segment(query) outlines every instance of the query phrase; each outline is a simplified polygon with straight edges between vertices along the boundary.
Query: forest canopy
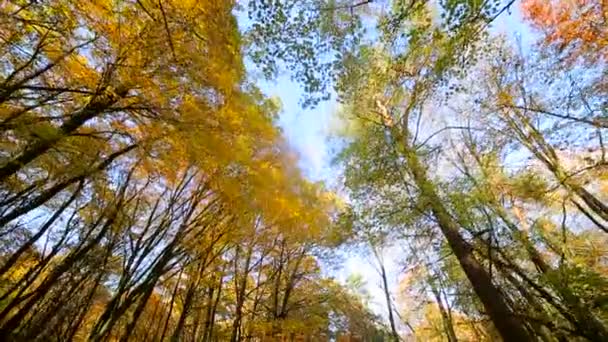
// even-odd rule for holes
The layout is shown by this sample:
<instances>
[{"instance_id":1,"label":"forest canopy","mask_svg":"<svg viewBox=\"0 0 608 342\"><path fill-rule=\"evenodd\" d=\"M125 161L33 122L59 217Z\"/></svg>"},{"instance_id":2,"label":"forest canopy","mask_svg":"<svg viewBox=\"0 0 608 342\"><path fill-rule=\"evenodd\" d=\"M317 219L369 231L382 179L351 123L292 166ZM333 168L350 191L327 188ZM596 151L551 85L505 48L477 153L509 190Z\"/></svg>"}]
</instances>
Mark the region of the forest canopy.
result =
<instances>
[{"instance_id":1,"label":"forest canopy","mask_svg":"<svg viewBox=\"0 0 608 342\"><path fill-rule=\"evenodd\" d=\"M360 341L608 341L608 179L605 143L608 120L608 3L600 0L248 0L11 0L0 3L0 336L7 341L322 341L348 338ZM281 106L263 87L286 74L298 85L301 108L315 108L329 100L337 104L330 114L340 127L327 136L339 146L330 175L332 187L311 179L299 166L302 160L279 124L282 113L301 109ZM341 258L364 254L378 274L339 276ZM402 265L394 285L388 258ZM376 299L367 289L378 278L380 292Z\"/></svg>"}]
</instances>

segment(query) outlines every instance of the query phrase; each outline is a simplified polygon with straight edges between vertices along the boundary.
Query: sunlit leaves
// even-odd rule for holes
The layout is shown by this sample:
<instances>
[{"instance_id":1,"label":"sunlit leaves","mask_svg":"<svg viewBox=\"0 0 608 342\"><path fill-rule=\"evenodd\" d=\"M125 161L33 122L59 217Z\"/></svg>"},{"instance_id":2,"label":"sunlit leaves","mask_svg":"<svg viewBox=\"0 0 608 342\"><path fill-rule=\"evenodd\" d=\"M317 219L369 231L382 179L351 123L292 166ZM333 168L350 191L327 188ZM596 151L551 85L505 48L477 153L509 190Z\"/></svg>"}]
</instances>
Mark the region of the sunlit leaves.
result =
<instances>
[{"instance_id":1,"label":"sunlit leaves","mask_svg":"<svg viewBox=\"0 0 608 342\"><path fill-rule=\"evenodd\" d=\"M0 133L3 137L1 198L2 284L1 335L27 340L61 335L67 340L170 338L174 340L201 335L207 340L232 336L226 327L230 324L257 334L256 324L293 333L313 323L318 331L327 330L329 309L318 262L311 249L341 242L332 236L328 228L337 212L336 197L319 184L306 181L290 148L275 125L279 107L246 78L233 1L54 1L12 1L1 5L0 50L5 57L0 67ZM317 306L319 312L311 318L306 315L304 302ZM281 308L271 311L267 306L280 297ZM234 299L239 297L240 313L232 311ZM30 251L41 255L30 264Z\"/></svg>"}]
</instances>

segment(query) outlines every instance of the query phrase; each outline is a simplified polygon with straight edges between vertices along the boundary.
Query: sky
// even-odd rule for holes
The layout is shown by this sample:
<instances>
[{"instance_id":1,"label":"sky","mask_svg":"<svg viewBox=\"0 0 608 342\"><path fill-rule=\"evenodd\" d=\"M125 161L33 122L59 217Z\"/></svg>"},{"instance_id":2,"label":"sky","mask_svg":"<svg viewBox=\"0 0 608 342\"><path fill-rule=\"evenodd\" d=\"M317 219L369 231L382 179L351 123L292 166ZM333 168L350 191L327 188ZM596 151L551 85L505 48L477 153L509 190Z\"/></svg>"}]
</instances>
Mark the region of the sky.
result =
<instances>
[{"instance_id":1,"label":"sky","mask_svg":"<svg viewBox=\"0 0 608 342\"><path fill-rule=\"evenodd\" d=\"M278 123L291 147L299 154L299 166L306 176L313 181L322 181L330 187L339 187L337 166L332 166L332 160L338 148L329 139L335 131L336 121L334 114L338 108L335 97L328 101L323 102L311 109L304 109L298 104L303 94L302 90L298 84L290 80L289 75L283 75L271 82L260 82L260 87L267 95L279 98L282 104L282 109ZM343 264L337 270L332 270L332 276L341 281L345 281L350 275L357 274L361 275L366 283L366 289L372 298L370 306L376 313L386 318L386 306L380 284L380 278L369 257L352 251L344 255ZM513 5L509 13L504 13L493 25L492 30L496 33L501 33L512 39L517 38L525 48L531 40L531 34L528 28L522 24L521 14L517 5ZM394 290L396 290L402 267L399 255L403 251L397 246L385 251L385 266L387 270L390 286ZM393 293L394 297L398 294Z\"/></svg>"}]
</instances>

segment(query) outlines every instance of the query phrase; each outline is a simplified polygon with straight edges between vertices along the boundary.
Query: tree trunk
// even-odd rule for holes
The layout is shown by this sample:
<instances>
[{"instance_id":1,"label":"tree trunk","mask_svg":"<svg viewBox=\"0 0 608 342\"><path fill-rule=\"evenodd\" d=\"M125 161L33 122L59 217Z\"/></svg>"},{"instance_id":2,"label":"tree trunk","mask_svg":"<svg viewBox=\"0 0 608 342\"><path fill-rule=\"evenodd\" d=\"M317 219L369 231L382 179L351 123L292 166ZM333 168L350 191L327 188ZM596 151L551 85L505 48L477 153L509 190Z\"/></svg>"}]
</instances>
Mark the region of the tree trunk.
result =
<instances>
[{"instance_id":1,"label":"tree trunk","mask_svg":"<svg viewBox=\"0 0 608 342\"><path fill-rule=\"evenodd\" d=\"M76 130L89 120L99 115L110 107L127 94L128 89L120 87L116 92L108 92L98 96L88 103L85 108L78 112L73 114L70 118L60 126L57 133L30 143L28 147L18 156L0 168L0 181L3 181L18 171L24 166L46 152L58 143L63 138Z\"/></svg>"},{"instance_id":2,"label":"tree trunk","mask_svg":"<svg viewBox=\"0 0 608 342\"><path fill-rule=\"evenodd\" d=\"M398 139L403 148L402 152L415 182L418 187L424 203L429 206L437 221L439 227L472 285L474 291L482 303L488 315L505 341L531 341L532 339L522 323L511 311L499 289L492 283L492 279L474 255L472 246L463 238L459 231L459 227L443 204L441 199L436 192L433 185L428 178L413 149L403 145L406 139Z\"/></svg>"},{"instance_id":3,"label":"tree trunk","mask_svg":"<svg viewBox=\"0 0 608 342\"><path fill-rule=\"evenodd\" d=\"M434 284L431 284L431 290L434 295L442 318L442 322L449 342L457 342L458 340L454 329L452 320L445 307L444 307L441 295L439 291Z\"/></svg>"},{"instance_id":4,"label":"tree trunk","mask_svg":"<svg viewBox=\"0 0 608 342\"><path fill-rule=\"evenodd\" d=\"M394 342L400 341L399 335L397 331L394 317L393 312L393 307L388 284L386 270L383 261L373 245L372 247L373 252L379 264L380 271L380 275L382 279L382 285L386 303L391 331L392 338Z\"/></svg>"}]
</instances>

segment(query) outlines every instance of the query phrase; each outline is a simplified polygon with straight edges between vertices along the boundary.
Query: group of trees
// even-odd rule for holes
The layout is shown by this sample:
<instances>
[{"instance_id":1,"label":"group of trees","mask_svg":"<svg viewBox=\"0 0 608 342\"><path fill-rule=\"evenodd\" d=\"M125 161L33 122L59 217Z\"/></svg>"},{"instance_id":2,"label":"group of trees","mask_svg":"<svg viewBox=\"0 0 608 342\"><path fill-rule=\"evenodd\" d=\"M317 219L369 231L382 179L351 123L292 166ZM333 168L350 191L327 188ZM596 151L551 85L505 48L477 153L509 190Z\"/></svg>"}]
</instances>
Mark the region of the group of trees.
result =
<instances>
[{"instance_id":1,"label":"group of trees","mask_svg":"<svg viewBox=\"0 0 608 342\"><path fill-rule=\"evenodd\" d=\"M339 156L351 205L350 217L356 234L376 251L382 248L403 251L392 255L403 261L404 271L398 291L385 287L389 318L403 323L402 337L415 337L421 340L602 341L608 340L608 198L606 194L606 155L605 144L608 113L607 6L605 1L465 1L411 1L392 1L390 9L378 7L360 15L375 18L377 34L351 51L337 79L347 146ZM513 11L520 12L531 31L526 37L532 44L492 29L492 24Z\"/></svg>"},{"instance_id":2,"label":"group of trees","mask_svg":"<svg viewBox=\"0 0 608 342\"><path fill-rule=\"evenodd\" d=\"M241 341L275 334L331 336L334 331L348 331L370 341L382 335L390 339L544 341L608 341L608 211L605 136L608 125L608 6L602 0L437 0L353 1L349 0L277 1L115 0L11 0L0 4L0 334L8 341L68 340ZM280 108L257 88L245 68L246 64L270 79L285 67L304 87L303 106L315 105L335 90L344 129L339 157L347 206L320 185L306 181L274 121ZM374 257L382 280L388 325L382 326L366 306L357 284L343 285L321 273L321 260L346 239L366 244ZM495 31L492 24L515 11L523 14L533 45ZM383 250L399 251L405 266L398 292L388 283Z\"/></svg>"},{"instance_id":3,"label":"group of trees","mask_svg":"<svg viewBox=\"0 0 608 342\"><path fill-rule=\"evenodd\" d=\"M296 168L296 161L275 124L278 106L263 95L247 77L242 56L243 40L239 33L233 1L71 0L13 0L0 4L0 335L4 341L146 341L239 341L281 333L285 336L303 332L311 336L343 331L372 337L381 327L356 292L321 274L319 259L341 239L328 228L338 209L335 198L319 184L308 183Z\"/></svg>"}]
</instances>

